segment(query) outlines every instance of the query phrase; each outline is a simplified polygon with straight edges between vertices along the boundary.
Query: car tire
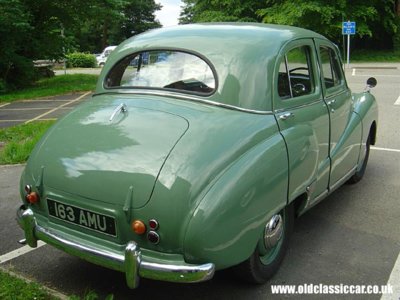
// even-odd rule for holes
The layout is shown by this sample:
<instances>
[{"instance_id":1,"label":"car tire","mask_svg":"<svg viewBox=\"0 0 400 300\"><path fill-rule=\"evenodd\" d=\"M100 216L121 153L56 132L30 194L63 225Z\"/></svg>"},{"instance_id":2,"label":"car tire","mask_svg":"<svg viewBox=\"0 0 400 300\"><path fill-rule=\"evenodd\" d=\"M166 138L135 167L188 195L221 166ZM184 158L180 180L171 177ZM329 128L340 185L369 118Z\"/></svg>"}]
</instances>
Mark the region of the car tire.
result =
<instances>
[{"instance_id":1,"label":"car tire","mask_svg":"<svg viewBox=\"0 0 400 300\"><path fill-rule=\"evenodd\" d=\"M367 165L369 157L370 150L371 136L372 135L369 135L366 142L366 152L364 160L361 167L347 182L347 183L352 184L354 184L358 182L363 178Z\"/></svg>"},{"instance_id":2,"label":"car tire","mask_svg":"<svg viewBox=\"0 0 400 300\"><path fill-rule=\"evenodd\" d=\"M274 275L279 268L287 250L290 236L292 231L294 214L293 213L293 205L289 205L280 212L279 214L283 220L283 228L282 235L275 247L266 249L264 239L265 233L264 233L252 255L248 259L237 266L233 267L233 271L236 277L246 282L260 284L264 283Z\"/></svg>"}]
</instances>

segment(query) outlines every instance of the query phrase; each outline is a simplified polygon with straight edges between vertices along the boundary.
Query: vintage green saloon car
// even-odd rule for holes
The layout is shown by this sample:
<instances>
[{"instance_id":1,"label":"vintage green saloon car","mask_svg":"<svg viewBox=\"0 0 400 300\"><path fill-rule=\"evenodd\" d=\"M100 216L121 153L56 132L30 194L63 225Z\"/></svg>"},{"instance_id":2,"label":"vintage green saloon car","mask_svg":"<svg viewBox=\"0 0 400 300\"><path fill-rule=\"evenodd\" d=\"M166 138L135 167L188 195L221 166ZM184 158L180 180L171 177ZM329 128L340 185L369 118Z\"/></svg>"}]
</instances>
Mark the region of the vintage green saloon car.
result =
<instances>
[{"instance_id":1,"label":"vintage green saloon car","mask_svg":"<svg viewBox=\"0 0 400 300\"><path fill-rule=\"evenodd\" d=\"M377 83L373 78L368 80L366 90L353 95L347 85L337 48L324 37L311 31L293 27L255 24L225 24L221 23L180 26L150 31L127 40L114 50L102 71L93 97L57 122L40 141L31 155L21 179L21 195L23 204L17 211L18 224L24 229L26 241L32 248L40 240L91 262L125 273L128 287L137 287L140 277L175 282L197 282L210 279L216 270L232 267L241 278L256 283L264 282L274 274L283 259L294 217L301 214L346 182L355 183L362 178L367 164L370 145L375 143L378 117L377 104L368 90Z\"/></svg>"}]
</instances>

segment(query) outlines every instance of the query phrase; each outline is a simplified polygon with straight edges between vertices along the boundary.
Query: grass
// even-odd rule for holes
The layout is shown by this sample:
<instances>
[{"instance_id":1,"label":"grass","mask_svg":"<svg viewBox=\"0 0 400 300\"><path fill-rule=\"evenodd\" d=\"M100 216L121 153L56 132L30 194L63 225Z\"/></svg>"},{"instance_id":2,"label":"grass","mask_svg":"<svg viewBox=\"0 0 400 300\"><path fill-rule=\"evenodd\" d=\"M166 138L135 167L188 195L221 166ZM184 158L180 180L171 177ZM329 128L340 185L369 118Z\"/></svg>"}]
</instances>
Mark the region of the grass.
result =
<instances>
[{"instance_id":1,"label":"grass","mask_svg":"<svg viewBox=\"0 0 400 300\"><path fill-rule=\"evenodd\" d=\"M38 300L58 300L61 299L52 294L51 290L45 288L38 283L29 280L25 280L19 276L0 269L0 300L23 300L27 299ZM82 297L75 295L68 296L68 300L101 300L101 298L92 290L87 289ZM103 298L105 300L113 300L115 295L110 294Z\"/></svg>"},{"instance_id":2,"label":"grass","mask_svg":"<svg viewBox=\"0 0 400 300\"><path fill-rule=\"evenodd\" d=\"M13 276L7 273L0 270L0 299L7 300L23 300L27 299L46 300L54 300L59 299L52 295L38 283L30 282L29 283L22 279Z\"/></svg>"},{"instance_id":3,"label":"grass","mask_svg":"<svg viewBox=\"0 0 400 300\"><path fill-rule=\"evenodd\" d=\"M95 89L96 82L97 82L98 75L80 74L70 74L66 75L61 75L50 78L42 79L35 83L34 86L24 89L4 94L0 94L0 102L11 102L17 100L28 99L32 99L42 97L59 95L72 92L83 91L90 91Z\"/></svg>"},{"instance_id":4,"label":"grass","mask_svg":"<svg viewBox=\"0 0 400 300\"><path fill-rule=\"evenodd\" d=\"M34 146L45 132L55 121L38 121L31 123L0 129L0 141L2 145L0 148L0 164L11 164L24 163L28 158Z\"/></svg>"}]
</instances>

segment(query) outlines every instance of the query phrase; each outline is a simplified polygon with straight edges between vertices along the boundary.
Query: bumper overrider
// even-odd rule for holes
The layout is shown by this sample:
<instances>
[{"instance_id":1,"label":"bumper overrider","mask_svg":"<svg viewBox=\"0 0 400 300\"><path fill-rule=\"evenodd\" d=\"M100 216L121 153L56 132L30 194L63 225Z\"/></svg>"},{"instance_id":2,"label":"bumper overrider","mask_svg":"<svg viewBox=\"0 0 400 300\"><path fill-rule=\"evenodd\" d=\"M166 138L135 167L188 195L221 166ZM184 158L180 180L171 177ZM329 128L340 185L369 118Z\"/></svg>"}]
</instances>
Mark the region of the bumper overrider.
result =
<instances>
[{"instance_id":1,"label":"bumper overrider","mask_svg":"<svg viewBox=\"0 0 400 300\"><path fill-rule=\"evenodd\" d=\"M187 264L183 260L179 261L175 260L171 263L160 262L155 259L143 255L139 246L133 241L128 242L124 251L107 250L96 247L96 245L83 244L75 241L68 236L61 233L56 233L43 227L38 225L33 211L23 204L17 211L17 221L19 225L24 231L27 244L32 247L36 247L39 239L68 253L99 265L125 273L127 285L131 288L136 288L139 284L140 277L164 281L187 283L192 283L204 281L211 279L214 274L215 268L214 264L209 263L198 265Z\"/></svg>"}]
</instances>

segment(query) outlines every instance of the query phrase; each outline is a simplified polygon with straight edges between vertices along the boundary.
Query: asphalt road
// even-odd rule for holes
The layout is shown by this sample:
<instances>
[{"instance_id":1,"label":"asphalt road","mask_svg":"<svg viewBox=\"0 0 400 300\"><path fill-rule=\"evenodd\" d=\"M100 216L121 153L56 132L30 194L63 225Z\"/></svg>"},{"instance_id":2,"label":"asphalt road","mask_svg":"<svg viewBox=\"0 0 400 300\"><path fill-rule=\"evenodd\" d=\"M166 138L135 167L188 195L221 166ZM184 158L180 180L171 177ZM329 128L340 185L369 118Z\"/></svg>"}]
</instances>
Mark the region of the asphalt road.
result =
<instances>
[{"instance_id":1,"label":"asphalt road","mask_svg":"<svg viewBox=\"0 0 400 300\"><path fill-rule=\"evenodd\" d=\"M114 293L114 299L278 299L286 298L304 299L304 295L271 295L271 285L276 284L302 285L306 284L384 285L393 279L399 289L400 281L393 270L400 253L400 207L399 203L400 187L400 140L399 136L400 122L400 70L391 68L378 68L373 68L358 68L346 70L349 85L355 91L362 91L369 76L375 76L378 80L378 85L372 92L378 99L380 114L377 145L371 152L368 168L362 181L355 185L345 185L296 221L288 252L280 270L272 280L264 285L256 286L243 284L237 281L227 272L218 272L212 280L201 284L183 285L146 280L142 280L140 287L134 291L125 287L124 274L104 269L63 253L47 245L3 263L0 262L0 266L33 279L67 294L82 294L89 289L93 289L102 297ZM20 202L17 189L20 174L24 166L5 167L0 167L0 247L0 258L21 246L15 242L24 236L14 221L14 211ZM380 299L381 295L336 295L328 298L333 299ZM306 299L319 299L327 297L320 295L308 295ZM389 299L400 299L400 293L395 295Z\"/></svg>"},{"instance_id":2,"label":"asphalt road","mask_svg":"<svg viewBox=\"0 0 400 300\"><path fill-rule=\"evenodd\" d=\"M0 103L0 128L2 128L17 125L23 123L31 122L35 120L49 120L56 119L70 111L77 105L90 97L91 92L84 92L80 93L73 93L59 96L45 97L38 99L29 99L7 103Z\"/></svg>"}]
</instances>

